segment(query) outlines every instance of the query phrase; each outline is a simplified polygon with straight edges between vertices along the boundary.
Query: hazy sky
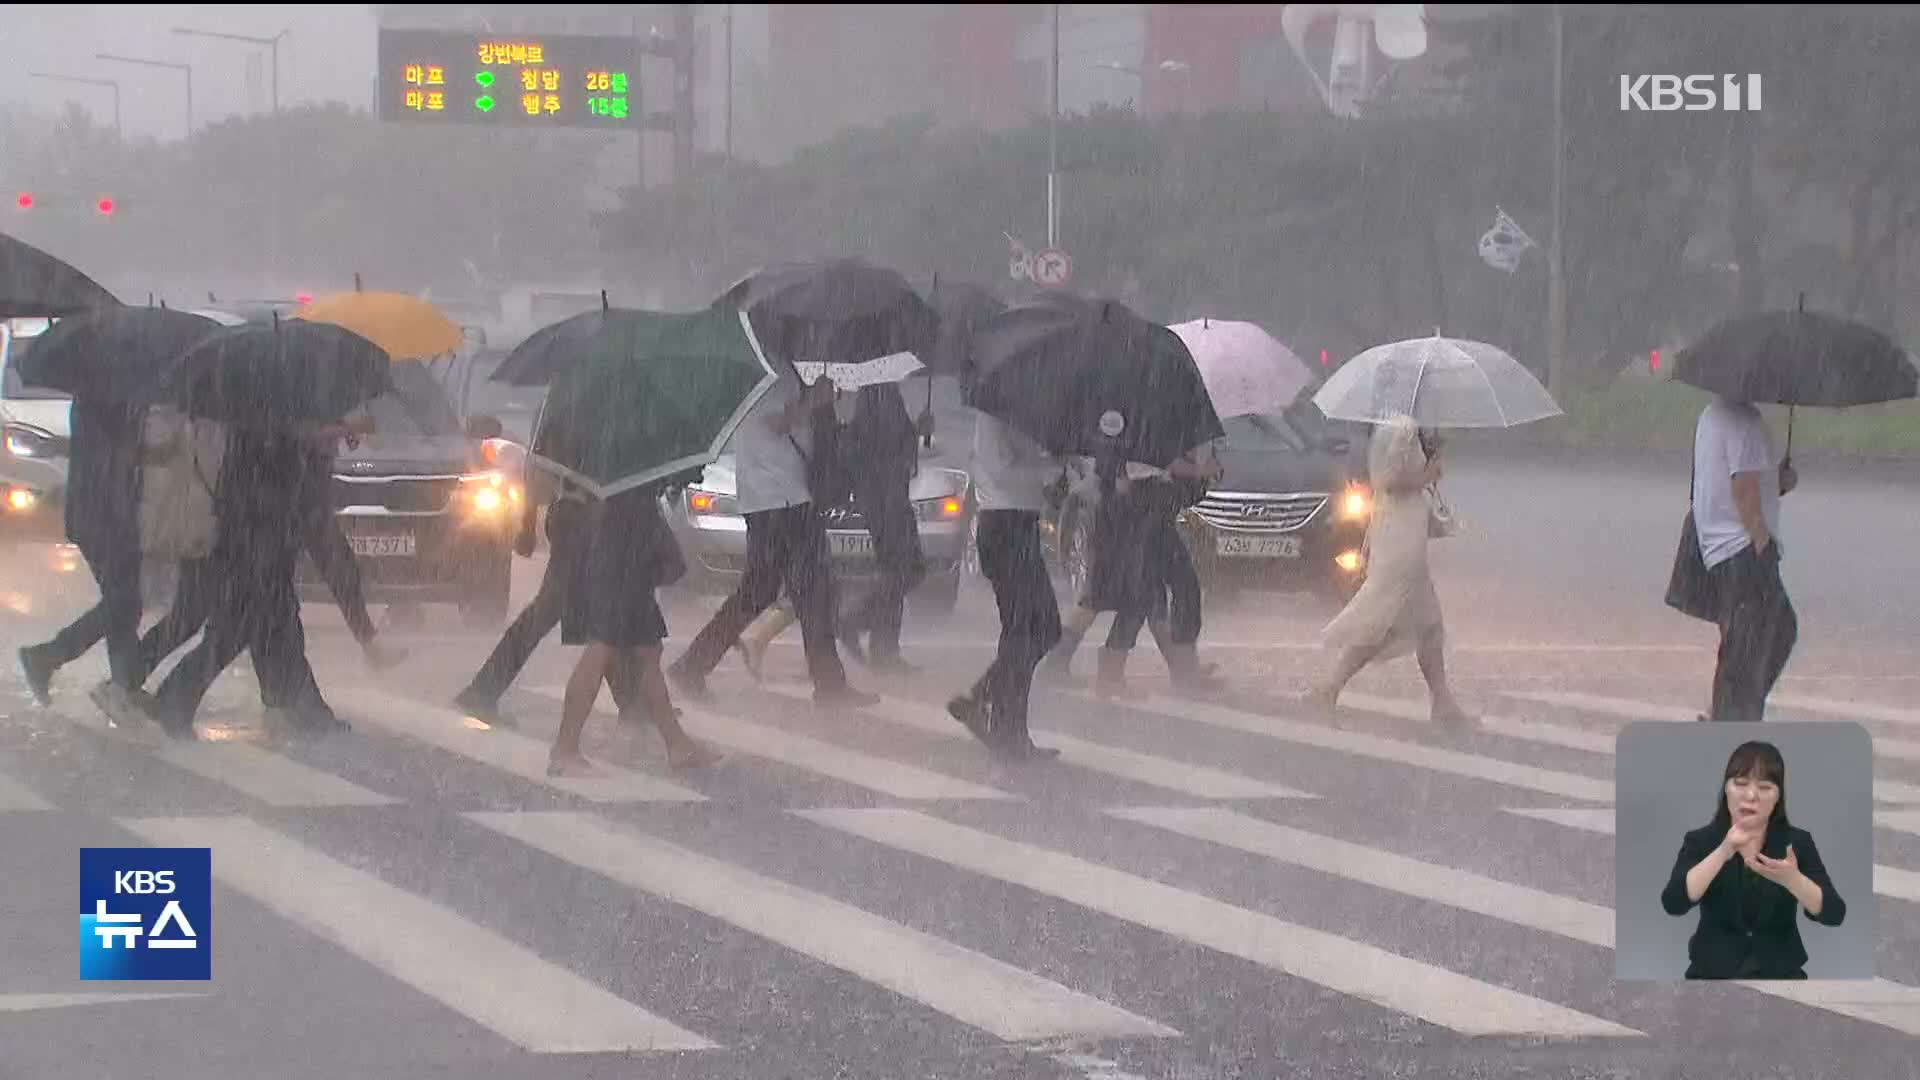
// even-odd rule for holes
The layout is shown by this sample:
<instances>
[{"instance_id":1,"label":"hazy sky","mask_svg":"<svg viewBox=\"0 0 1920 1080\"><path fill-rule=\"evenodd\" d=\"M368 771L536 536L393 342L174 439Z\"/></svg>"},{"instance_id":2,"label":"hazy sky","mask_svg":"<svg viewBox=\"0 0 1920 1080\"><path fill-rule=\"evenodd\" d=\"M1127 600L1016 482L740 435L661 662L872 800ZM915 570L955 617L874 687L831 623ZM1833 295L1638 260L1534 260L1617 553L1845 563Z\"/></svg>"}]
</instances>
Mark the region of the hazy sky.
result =
<instances>
[{"instance_id":1,"label":"hazy sky","mask_svg":"<svg viewBox=\"0 0 1920 1080\"><path fill-rule=\"evenodd\" d=\"M282 104L333 99L365 107L372 103L377 28L369 5L15 5L0 5L0 42L7 44L8 63L0 66L0 101L57 109L70 100L80 103L105 125L113 121L111 90L29 77L29 71L118 80L121 90L122 121L126 135L177 139L184 130L184 76L178 71L98 60L96 52L191 64L196 128L237 113L269 108L269 50L264 46L172 34L173 27L187 27L264 37L288 30L280 45L280 97Z\"/></svg>"}]
</instances>

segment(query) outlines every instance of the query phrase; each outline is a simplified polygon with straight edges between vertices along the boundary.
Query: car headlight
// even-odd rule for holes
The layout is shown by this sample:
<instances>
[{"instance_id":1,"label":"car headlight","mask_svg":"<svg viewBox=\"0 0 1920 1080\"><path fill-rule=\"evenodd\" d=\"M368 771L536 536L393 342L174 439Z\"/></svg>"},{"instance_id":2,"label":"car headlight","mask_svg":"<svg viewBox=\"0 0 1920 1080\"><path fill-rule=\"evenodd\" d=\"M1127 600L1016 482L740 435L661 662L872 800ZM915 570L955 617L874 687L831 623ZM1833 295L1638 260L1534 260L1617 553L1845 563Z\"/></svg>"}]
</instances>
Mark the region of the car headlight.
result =
<instances>
[{"instance_id":1,"label":"car headlight","mask_svg":"<svg viewBox=\"0 0 1920 1080\"><path fill-rule=\"evenodd\" d=\"M1371 493L1364 487L1355 486L1347 489L1339 498L1339 515L1342 520L1360 520L1369 517L1371 512Z\"/></svg>"},{"instance_id":2,"label":"car headlight","mask_svg":"<svg viewBox=\"0 0 1920 1080\"><path fill-rule=\"evenodd\" d=\"M736 497L705 489L690 486L685 493L685 503L689 517L714 516L739 516L738 502Z\"/></svg>"},{"instance_id":3,"label":"car headlight","mask_svg":"<svg viewBox=\"0 0 1920 1080\"><path fill-rule=\"evenodd\" d=\"M4 432L5 446L8 453L21 458L50 458L64 455L66 441L41 429L18 423L5 425Z\"/></svg>"},{"instance_id":4,"label":"car headlight","mask_svg":"<svg viewBox=\"0 0 1920 1080\"><path fill-rule=\"evenodd\" d=\"M4 504L7 510L18 513L23 513L32 509L36 504L37 498L34 492L28 489L19 487L6 488Z\"/></svg>"},{"instance_id":5,"label":"car headlight","mask_svg":"<svg viewBox=\"0 0 1920 1080\"><path fill-rule=\"evenodd\" d=\"M489 471L462 477L460 493L465 506L475 514L491 516L509 509L518 509L524 498L523 490L500 472Z\"/></svg>"}]
</instances>

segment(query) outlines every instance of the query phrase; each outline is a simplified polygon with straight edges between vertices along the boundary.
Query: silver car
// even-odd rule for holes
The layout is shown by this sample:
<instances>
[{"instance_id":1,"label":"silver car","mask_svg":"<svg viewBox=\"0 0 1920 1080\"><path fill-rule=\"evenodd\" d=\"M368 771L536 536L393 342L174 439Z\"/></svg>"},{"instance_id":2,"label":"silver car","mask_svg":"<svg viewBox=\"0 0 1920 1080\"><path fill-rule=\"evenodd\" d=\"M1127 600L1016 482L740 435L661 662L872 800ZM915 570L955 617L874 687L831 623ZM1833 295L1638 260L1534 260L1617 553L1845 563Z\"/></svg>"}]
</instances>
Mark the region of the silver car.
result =
<instances>
[{"instance_id":1,"label":"silver car","mask_svg":"<svg viewBox=\"0 0 1920 1080\"><path fill-rule=\"evenodd\" d=\"M685 586L701 591L721 592L733 589L745 567L746 525L738 507L733 455L725 454L705 469L699 481L662 495L662 508L685 554L688 570ZM943 615L953 610L969 555L975 506L969 475L961 469L922 465L910 488L927 569L926 578L908 599L911 611ZM850 507L834 507L826 512L831 559L836 582L855 583L872 579L874 572L874 542L858 512Z\"/></svg>"}]
</instances>

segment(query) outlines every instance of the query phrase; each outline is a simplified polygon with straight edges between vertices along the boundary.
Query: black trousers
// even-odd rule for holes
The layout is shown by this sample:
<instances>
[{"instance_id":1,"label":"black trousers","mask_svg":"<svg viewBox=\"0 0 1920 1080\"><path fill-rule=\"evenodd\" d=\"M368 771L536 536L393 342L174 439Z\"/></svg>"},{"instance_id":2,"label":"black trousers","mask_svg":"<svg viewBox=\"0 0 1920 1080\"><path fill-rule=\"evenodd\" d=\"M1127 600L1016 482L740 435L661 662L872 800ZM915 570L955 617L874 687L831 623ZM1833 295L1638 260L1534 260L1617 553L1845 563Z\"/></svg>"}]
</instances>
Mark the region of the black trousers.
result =
<instances>
[{"instance_id":1,"label":"black trousers","mask_svg":"<svg viewBox=\"0 0 1920 1080\"><path fill-rule=\"evenodd\" d=\"M702 678L713 670L752 620L778 598L784 585L801 625L806 659L816 692L837 690L847 685L834 634L834 600L824 524L811 503L745 515L747 535L746 567L738 586L675 663L675 667Z\"/></svg>"},{"instance_id":2,"label":"black trousers","mask_svg":"<svg viewBox=\"0 0 1920 1080\"><path fill-rule=\"evenodd\" d=\"M32 654L56 667L73 662L103 638L106 642L112 681L130 690L141 686L139 658L139 624L142 608L140 585L140 553L131 545L94 540L77 543L100 590L100 600L46 642L29 648Z\"/></svg>"},{"instance_id":3,"label":"black trousers","mask_svg":"<svg viewBox=\"0 0 1920 1080\"><path fill-rule=\"evenodd\" d=\"M877 578L862 596L839 615L841 633L868 632L868 652L873 659L897 658L907 596L925 578L926 566L906 477L871 481L864 477L854 487L854 501L873 536Z\"/></svg>"},{"instance_id":4,"label":"black trousers","mask_svg":"<svg viewBox=\"0 0 1920 1080\"><path fill-rule=\"evenodd\" d=\"M219 584L212 559L186 560L180 564L175 599L168 613L139 639L139 667L136 685L142 684L163 661L201 631L215 607ZM355 639L364 645L377 633L366 610L357 560L336 517L329 511L315 515L306 522L303 536L307 552L324 578ZM283 697L295 697L299 694L284 694L262 681L262 701L272 708ZM310 667L304 660L304 627L300 631L302 662L306 682L312 682Z\"/></svg>"},{"instance_id":5,"label":"black trousers","mask_svg":"<svg viewBox=\"0 0 1920 1080\"><path fill-rule=\"evenodd\" d=\"M536 595L512 622L469 685L466 695L497 703L511 685L539 645L563 620L569 592L582 560L588 556L593 538L585 525L586 508L577 503L563 500L549 509L547 519L549 558ZM639 700L638 673L630 668L627 650L619 651L606 679L617 707L623 711Z\"/></svg>"},{"instance_id":6,"label":"black trousers","mask_svg":"<svg viewBox=\"0 0 1920 1080\"><path fill-rule=\"evenodd\" d=\"M996 733L1017 734L1026 732L1029 694L1035 667L1062 636L1061 619L1042 551L1038 512L1013 510L984 510L978 515L977 548L982 571L992 586L1000 618L1000 633L995 658L971 690L972 698L988 705Z\"/></svg>"},{"instance_id":7,"label":"black trousers","mask_svg":"<svg viewBox=\"0 0 1920 1080\"><path fill-rule=\"evenodd\" d=\"M374 638L376 631L367 610L360 568L345 532L331 506L314 508L305 524L303 536L307 552L335 600L354 638L363 646Z\"/></svg>"},{"instance_id":8,"label":"black trousers","mask_svg":"<svg viewBox=\"0 0 1920 1080\"><path fill-rule=\"evenodd\" d=\"M1202 628L1202 593L1200 579L1190 550L1173 522L1169 521L1166 527L1168 535L1165 545L1165 573L1169 602L1170 643L1176 645L1196 644Z\"/></svg>"},{"instance_id":9,"label":"black trousers","mask_svg":"<svg viewBox=\"0 0 1920 1080\"><path fill-rule=\"evenodd\" d=\"M1754 722L1763 720L1766 699L1785 667L1797 641L1797 617L1779 572L1780 557L1777 543L1763 556L1749 548L1709 569L1709 578L1718 598L1721 639L1713 687L1711 719L1718 721Z\"/></svg>"},{"instance_id":10,"label":"black trousers","mask_svg":"<svg viewBox=\"0 0 1920 1080\"><path fill-rule=\"evenodd\" d=\"M196 596L208 605L202 639L171 671L154 694L158 719L170 729L189 725L210 686L243 650L248 651L261 689L263 703L269 706L309 706L326 709L305 654L305 640L294 579L296 552L290 548L284 552L237 556L217 552L195 570L201 581Z\"/></svg>"}]
</instances>

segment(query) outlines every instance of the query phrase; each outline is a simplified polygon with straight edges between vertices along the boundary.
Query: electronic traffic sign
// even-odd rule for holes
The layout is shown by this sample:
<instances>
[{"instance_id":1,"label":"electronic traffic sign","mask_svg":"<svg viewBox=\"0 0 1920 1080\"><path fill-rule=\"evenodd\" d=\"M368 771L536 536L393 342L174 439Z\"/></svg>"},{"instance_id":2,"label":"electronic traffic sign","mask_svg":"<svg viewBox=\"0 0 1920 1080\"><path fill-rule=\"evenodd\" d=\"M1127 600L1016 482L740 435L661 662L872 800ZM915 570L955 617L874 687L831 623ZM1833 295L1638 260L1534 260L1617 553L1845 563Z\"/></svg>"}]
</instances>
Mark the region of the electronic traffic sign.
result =
<instances>
[{"instance_id":1,"label":"electronic traffic sign","mask_svg":"<svg viewBox=\"0 0 1920 1080\"><path fill-rule=\"evenodd\" d=\"M383 121L575 128L634 129L641 126L639 83L640 43L631 37L555 35L497 35L426 30L382 29L379 33L379 118Z\"/></svg>"}]
</instances>

